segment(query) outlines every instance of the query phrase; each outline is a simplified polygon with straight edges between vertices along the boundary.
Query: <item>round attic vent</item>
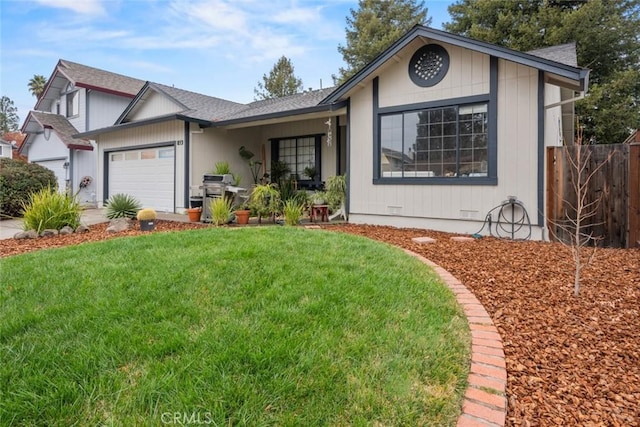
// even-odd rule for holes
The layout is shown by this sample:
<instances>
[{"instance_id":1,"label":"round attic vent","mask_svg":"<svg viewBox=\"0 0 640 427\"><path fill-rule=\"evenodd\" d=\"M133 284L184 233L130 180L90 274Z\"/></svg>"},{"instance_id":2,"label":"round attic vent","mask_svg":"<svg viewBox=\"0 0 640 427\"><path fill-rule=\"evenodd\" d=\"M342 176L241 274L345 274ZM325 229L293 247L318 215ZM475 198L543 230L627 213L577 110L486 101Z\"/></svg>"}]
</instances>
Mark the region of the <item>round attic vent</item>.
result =
<instances>
[{"instance_id":1,"label":"round attic vent","mask_svg":"<svg viewBox=\"0 0 640 427\"><path fill-rule=\"evenodd\" d=\"M447 73L449 65L449 56L447 52L442 46L434 44L430 44L420 48L412 57L409 63L409 75L412 81L417 85L423 87L430 87L435 85L441 81Z\"/></svg>"}]
</instances>

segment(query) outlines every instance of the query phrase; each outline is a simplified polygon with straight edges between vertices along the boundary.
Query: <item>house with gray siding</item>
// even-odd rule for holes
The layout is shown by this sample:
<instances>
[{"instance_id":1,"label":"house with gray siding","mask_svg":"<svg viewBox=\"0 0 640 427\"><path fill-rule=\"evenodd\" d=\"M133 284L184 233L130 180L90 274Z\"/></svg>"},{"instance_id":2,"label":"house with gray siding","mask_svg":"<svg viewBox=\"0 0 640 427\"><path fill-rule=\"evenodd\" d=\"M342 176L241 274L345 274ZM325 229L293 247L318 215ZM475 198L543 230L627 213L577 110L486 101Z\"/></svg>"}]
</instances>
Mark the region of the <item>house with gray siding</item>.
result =
<instances>
[{"instance_id":1,"label":"house with gray siding","mask_svg":"<svg viewBox=\"0 0 640 427\"><path fill-rule=\"evenodd\" d=\"M587 92L589 71L575 64L575 45L566 45L524 53L417 25L340 87L301 93L288 97L243 104L147 82L111 126L80 132L74 137L94 140L97 147L97 198L101 203L117 191L133 194L142 199L145 205L173 212L184 212L191 196L198 194L203 174L211 171L217 161L228 160L233 171L243 176L242 186L252 185L249 168L238 155L240 145L257 154L267 173L272 160L284 160L304 186L304 167L315 166L322 181L335 174L346 174L348 184L347 207L350 222L426 228L470 234L480 229L491 210L506 200L518 201L514 206L527 211L533 239L546 239L545 212L545 147L562 145L565 139L573 137L573 103Z\"/></svg>"},{"instance_id":2,"label":"house with gray siding","mask_svg":"<svg viewBox=\"0 0 640 427\"><path fill-rule=\"evenodd\" d=\"M72 135L112 125L122 112L144 85L144 81L61 59L56 66L33 110L29 113L20 131L28 135L21 147L20 152L27 155L30 162L37 163L50 169L57 175L59 191L70 190L78 195L79 201L83 204L96 204L96 183L97 161L95 145L90 139L73 138ZM80 183L84 177L90 177L91 184L80 189Z\"/></svg>"}]
</instances>

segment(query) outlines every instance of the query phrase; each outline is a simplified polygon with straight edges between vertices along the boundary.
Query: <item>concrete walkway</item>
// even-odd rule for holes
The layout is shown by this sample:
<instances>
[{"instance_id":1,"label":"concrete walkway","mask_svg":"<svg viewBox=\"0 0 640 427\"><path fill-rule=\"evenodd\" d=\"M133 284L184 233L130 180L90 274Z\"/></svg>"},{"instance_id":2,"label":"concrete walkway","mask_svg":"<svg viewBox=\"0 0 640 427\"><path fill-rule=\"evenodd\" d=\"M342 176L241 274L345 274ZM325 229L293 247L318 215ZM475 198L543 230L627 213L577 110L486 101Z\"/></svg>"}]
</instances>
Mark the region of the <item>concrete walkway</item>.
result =
<instances>
[{"instance_id":1,"label":"concrete walkway","mask_svg":"<svg viewBox=\"0 0 640 427\"><path fill-rule=\"evenodd\" d=\"M0 220L0 240L12 238L17 233L23 231L23 223L22 219ZM90 209L85 209L81 216L81 224L88 226L110 221L105 217L105 209L92 208ZM158 212L158 219L183 222L188 222L188 216L178 214Z\"/></svg>"}]
</instances>

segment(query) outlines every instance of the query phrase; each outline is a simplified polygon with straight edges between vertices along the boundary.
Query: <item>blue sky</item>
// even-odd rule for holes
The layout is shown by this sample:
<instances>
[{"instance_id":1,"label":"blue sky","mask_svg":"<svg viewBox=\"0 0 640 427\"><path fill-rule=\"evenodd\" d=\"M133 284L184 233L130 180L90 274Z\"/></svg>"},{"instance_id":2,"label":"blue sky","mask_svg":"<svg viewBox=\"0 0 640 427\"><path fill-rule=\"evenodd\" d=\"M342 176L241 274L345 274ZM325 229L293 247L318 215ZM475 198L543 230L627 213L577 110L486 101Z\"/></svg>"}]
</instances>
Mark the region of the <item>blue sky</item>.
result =
<instances>
[{"instance_id":1,"label":"blue sky","mask_svg":"<svg viewBox=\"0 0 640 427\"><path fill-rule=\"evenodd\" d=\"M315 89L332 85L331 75L344 65L336 47L345 42L345 28L350 9L357 9L357 1L334 0L43 0L0 0L0 93L12 99L17 107L21 125L28 112L35 104L35 98L28 92L27 83L35 73L49 78L59 58L134 77L243 103L253 101L255 86L283 54L290 58L295 68L295 74L303 80L304 87ZM425 0L433 28L439 28L450 19L446 8L453 0Z\"/></svg>"}]
</instances>

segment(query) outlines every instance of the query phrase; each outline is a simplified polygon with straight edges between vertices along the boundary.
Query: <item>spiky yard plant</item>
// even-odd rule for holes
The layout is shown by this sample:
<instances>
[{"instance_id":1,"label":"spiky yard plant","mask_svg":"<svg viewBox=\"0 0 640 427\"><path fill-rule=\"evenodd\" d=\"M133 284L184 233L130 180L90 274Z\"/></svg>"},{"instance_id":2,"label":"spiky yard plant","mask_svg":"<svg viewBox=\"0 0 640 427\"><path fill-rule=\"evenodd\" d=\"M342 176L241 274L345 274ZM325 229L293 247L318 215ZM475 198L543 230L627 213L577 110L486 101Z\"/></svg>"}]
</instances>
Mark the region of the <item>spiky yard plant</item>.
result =
<instances>
[{"instance_id":1,"label":"spiky yard plant","mask_svg":"<svg viewBox=\"0 0 640 427\"><path fill-rule=\"evenodd\" d=\"M294 199L291 199L286 201L283 208L283 212L285 219L285 224L293 226L298 225L303 213L304 206Z\"/></svg>"},{"instance_id":2,"label":"spiky yard plant","mask_svg":"<svg viewBox=\"0 0 640 427\"><path fill-rule=\"evenodd\" d=\"M223 225L228 222L230 217L232 213L233 208L231 200L224 197L220 197L212 200L210 204L211 214L213 223L217 226Z\"/></svg>"},{"instance_id":3,"label":"spiky yard plant","mask_svg":"<svg viewBox=\"0 0 640 427\"><path fill-rule=\"evenodd\" d=\"M27 203L23 203L24 217L23 224L24 230L34 230L39 233L46 229L54 229L58 230L66 226L77 228L80 224L81 207L76 198L72 195L58 192L54 188L48 187L31 194Z\"/></svg>"},{"instance_id":4,"label":"spiky yard plant","mask_svg":"<svg viewBox=\"0 0 640 427\"><path fill-rule=\"evenodd\" d=\"M134 197L130 195L122 193L117 193L110 197L106 204L106 216L108 219L123 218L135 218L137 213L141 208L141 203Z\"/></svg>"}]
</instances>

